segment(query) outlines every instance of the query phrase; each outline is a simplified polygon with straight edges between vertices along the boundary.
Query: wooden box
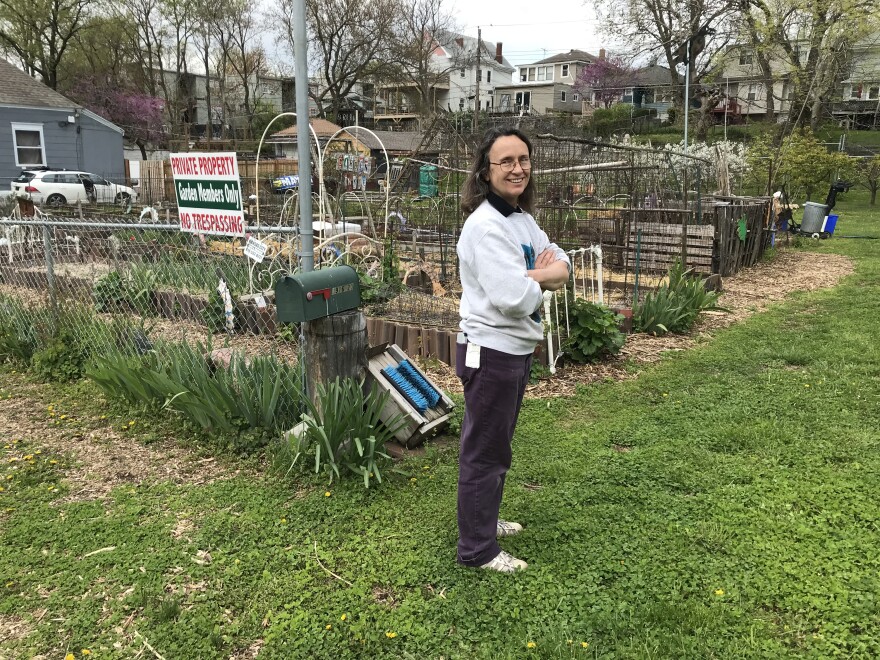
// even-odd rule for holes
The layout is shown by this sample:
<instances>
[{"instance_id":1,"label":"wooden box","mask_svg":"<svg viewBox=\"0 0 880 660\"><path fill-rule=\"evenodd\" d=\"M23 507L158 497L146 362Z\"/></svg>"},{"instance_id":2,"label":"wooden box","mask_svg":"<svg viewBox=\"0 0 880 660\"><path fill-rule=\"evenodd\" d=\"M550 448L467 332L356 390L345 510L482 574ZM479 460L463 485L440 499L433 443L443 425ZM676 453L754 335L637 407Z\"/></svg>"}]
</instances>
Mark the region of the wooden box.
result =
<instances>
[{"instance_id":1,"label":"wooden box","mask_svg":"<svg viewBox=\"0 0 880 660\"><path fill-rule=\"evenodd\" d=\"M367 383L376 382L380 391L389 392L390 398L380 414L381 419L386 422L399 413L404 415L406 422L394 437L407 448L416 447L445 428L449 422L454 405L445 393L425 375L413 361L395 344L384 344L370 349L368 353L369 357ZM408 360L410 364L441 396L434 407L421 412L414 407L392 384L382 372L385 367L396 367L404 360Z\"/></svg>"}]
</instances>

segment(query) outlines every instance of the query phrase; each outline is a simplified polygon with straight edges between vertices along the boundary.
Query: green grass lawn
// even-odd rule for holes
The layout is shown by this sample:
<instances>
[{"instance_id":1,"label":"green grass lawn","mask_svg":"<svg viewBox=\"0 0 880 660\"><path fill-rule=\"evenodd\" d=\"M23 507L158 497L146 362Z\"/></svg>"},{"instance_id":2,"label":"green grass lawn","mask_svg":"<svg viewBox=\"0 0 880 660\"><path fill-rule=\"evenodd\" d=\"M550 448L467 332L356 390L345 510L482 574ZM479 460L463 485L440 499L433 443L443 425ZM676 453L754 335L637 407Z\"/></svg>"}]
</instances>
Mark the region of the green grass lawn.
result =
<instances>
[{"instance_id":1,"label":"green grass lawn","mask_svg":"<svg viewBox=\"0 0 880 660\"><path fill-rule=\"evenodd\" d=\"M332 486L300 472L285 478L231 456L223 458L235 476L199 486L161 482L120 486L105 500L67 502L65 475L78 469L74 458L60 455L38 435L0 433L0 658L61 657L225 658L259 648L259 658L685 658L880 657L880 382L880 241L835 238L794 248L845 254L856 260L856 273L835 289L798 295L642 372L635 380L585 386L571 399L528 400L523 408L502 514L525 525L522 535L502 541L504 548L531 563L526 573L508 576L459 567L455 564L457 443L430 446L424 456L403 462L381 487L367 491L356 478ZM80 434L139 419L126 434L145 443L169 435L196 448L207 441L165 419L136 418L103 402L88 383L36 389L34 416L46 417L47 405L72 412L71 433ZM854 193L840 198L837 234L880 235L880 215ZM0 398L17 401L24 378L7 366L0 374Z\"/></svg>"}]
</instances>

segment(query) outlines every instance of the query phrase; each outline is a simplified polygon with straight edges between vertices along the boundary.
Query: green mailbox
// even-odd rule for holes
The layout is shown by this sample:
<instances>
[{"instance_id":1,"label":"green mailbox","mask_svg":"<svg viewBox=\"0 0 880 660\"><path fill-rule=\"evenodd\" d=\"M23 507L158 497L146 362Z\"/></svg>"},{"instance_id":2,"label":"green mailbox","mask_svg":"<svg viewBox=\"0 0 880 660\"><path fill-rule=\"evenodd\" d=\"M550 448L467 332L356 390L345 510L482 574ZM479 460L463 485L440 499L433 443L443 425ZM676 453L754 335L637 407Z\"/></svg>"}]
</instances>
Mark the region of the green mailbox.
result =
<instances>
[{"instance_id":1,"label":"green mailbox","mask_svg":"<svg viewBox=\"0 0 880 660\"><path fill-rule=\"evenodd\" d=\"M351 266L344 265L287 276L276 283L275 292L276 311L279 322L294 323L308 321L357 308L360 304L360 285L357 271Z\"/></svg>"}]
</instances>

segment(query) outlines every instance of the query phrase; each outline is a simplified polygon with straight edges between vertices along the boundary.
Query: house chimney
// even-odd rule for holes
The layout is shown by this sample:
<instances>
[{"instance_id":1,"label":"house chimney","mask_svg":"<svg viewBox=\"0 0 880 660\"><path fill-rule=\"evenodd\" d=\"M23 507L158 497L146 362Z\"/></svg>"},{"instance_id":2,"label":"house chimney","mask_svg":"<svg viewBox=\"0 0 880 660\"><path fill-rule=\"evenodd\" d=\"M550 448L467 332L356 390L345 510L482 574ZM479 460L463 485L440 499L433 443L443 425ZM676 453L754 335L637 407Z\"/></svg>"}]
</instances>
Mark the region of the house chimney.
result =
<instances>
[{"instance_id":1,"label":"house chimney","mask_svg":"<svg viewBox=\"0 0 880 660\"><path fill-rule=\"evenodd\" d=\"M598 57L601 61L602 60L606 59L606 51L604 48L600 48Z\"/></svg>"},{"instance_id":2,"label":"house chimney","mask_svg":"<svg viewBox=\"0 0 880 660\"><path fill-rule=\"evenodd\" d=\"M455 41L460 48L463 48L464 46L464 39L461 37L459 37L455 39Z\"/></svg>"},{"instance_id":3,"label":"house chimney","mask_svg":"<svg viewBox=\"0 0 880 660\"><path fill-rule=\"evenodd\" d=\"M502 49L503 45L500 41L496 45L496 50L495 59L499 64L503 63Z\"/></svg>"}]
</instances>

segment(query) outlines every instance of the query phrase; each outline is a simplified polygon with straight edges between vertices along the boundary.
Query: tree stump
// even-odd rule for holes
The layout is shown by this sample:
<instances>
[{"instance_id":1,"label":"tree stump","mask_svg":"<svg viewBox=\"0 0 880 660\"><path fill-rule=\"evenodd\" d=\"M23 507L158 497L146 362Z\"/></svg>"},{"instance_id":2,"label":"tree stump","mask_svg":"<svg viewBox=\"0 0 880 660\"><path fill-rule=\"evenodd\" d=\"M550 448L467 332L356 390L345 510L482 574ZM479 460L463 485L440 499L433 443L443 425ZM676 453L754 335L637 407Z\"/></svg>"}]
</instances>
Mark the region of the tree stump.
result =
<instances>
[{"instance_id":1,"label":"tree stump","mask_svg":"<svg viewBox=\"0 0 880 660\"><path fill-rule=\"evenodd\" d=\"M304 355L308 396L316 404L317 385L333 381L338 375L340 379L353 378L359 381L364 380L368 363L366 352L368 345L365 315L359 310L351 310L311 321L306 323L304 332L305 342Z\"/></svg>"}]
</instances>

